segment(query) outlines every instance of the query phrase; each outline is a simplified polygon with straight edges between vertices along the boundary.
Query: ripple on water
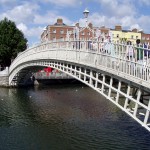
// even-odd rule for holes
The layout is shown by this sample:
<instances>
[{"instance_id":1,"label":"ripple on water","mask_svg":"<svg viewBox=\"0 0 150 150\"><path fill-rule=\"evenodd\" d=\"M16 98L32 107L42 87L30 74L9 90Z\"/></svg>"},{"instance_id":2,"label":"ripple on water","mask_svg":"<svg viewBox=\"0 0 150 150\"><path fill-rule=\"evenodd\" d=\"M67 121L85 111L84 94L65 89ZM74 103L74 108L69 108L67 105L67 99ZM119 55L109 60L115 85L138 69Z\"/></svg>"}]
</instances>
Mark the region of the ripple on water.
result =
<instances>
[{"instance_id":1,"label":"ripple on water","mask_svg":"<svg viewBox=\"0 0 150 150\"><path fill-rule=\"evenodd\" d=\"M150 150L150 141L149 143L150 136L149 132L143 128L131 118L107 100L94 91L87 87L81 88L81 86L76 86L74 87L70 85L66 86L60 86L48 86L37 88L11 90L7 91L8 89L3 91L2 95L0 95L0 99L5 99L0 101L0 140L1 142L0 149L40 149L48 150L50 149L54 150L58 149L79 150L97 150L101 149L106 150L143 150Z\"/></svg>"}]
</instances>

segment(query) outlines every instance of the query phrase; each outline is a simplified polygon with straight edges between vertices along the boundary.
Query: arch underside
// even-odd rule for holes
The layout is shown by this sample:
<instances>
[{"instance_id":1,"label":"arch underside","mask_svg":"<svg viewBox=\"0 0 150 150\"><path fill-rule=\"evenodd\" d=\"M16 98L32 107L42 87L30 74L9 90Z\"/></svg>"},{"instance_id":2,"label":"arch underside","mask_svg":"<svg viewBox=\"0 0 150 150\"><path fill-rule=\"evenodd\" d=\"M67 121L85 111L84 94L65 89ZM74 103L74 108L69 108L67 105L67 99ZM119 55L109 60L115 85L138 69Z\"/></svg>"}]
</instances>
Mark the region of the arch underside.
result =
<instances>
[{"instance_id":1,"label":"arch underside","mask_svg":"<svg viewBox=\"0 0 150 150\"><path fill-rule=\"evenodd\" d=\"M149 111L150 113L149 106L149 98L150 94L149 90L138 85L134 83L115 75L109 73L102 70L79 64L66 61L52 60L40 60L36 61L28 62L25 64L19 65L12 73L11 81L10 84L13 85L20 85L27 84L29 80L31 80L32 73L33 73L40 69L44 67L48 67L48 66L59 70L80 81L92 88L112 102L122 110L124 111L130 116L143 126L150 131L150 118Z\"/></svg>"}]
</instances>

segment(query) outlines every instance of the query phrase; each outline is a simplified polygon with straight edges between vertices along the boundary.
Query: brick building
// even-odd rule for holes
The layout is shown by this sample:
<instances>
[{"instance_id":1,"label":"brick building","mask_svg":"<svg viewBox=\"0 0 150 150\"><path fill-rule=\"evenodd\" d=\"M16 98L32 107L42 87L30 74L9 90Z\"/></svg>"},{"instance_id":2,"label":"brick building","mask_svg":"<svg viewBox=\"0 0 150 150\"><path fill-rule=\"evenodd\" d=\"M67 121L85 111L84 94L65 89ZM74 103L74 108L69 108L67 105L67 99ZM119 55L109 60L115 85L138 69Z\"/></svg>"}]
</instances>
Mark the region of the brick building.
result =
<instances>
[{"instance_id":1,"label":"brick building","mask_svg":"<svg viewBox=\"0 0 150 150\"><path fill-rule=\"evenodd\" d=\"M67 38L69 36L71 38L81 39L85 39L87 40L92 38L96 36L101 33L102 35L107 36L109 35L109 29L104 27L105 26L98 28L100 27L93 27L92 23L89 23L87 27L81 27L78 22L77 24L76 22L75 26L69 26L64 23L63 24L63 19L59 18L58 18L56 23L52 25L48 25L44 30L41 36L41 42L52 41L59 40L63 40Z\"/></svg>"},{"instance_id":2,"label":"brick building","mask_svg":"<svg viewBox=\"0 0 150 150\"><path fill-rule=\"evenodd\" d=\"M150 43L150 34L147 34L142 32L141 35L141 43L144 44L144 43L149 45Z\"/></svg>"},{"instance_id":3,"label":"brick building","mask_svg":"<svg viewBox=\"0 0 150 150\"><path fill-rule=\"evenodd\" d=\"M48 25L44 30L41 36L41 42L49 41L53 41L57 39L61 39L59 40L66 38L67 31L71 31L72 33L73 29L73 26L67 26L67 25L63 23L63 20L59 18L58 20L57 18L57 22L53 25Z\"/></svg>"},{"instance_id":4,"label":"brick building","mask_svg":"<svg viewBox=\"0 0 150 150\"><path fill-rule=\"evenodd\" d=\"M113 42L120 42L124 40L127 41L129 40L130 41L134 44L135 44L137 39L141 39L141 43L145 43L150 44L150 34L146 34L142 32L140 32L136 29L130 30L123 30L121 26L120 25L116 25L114 29L110 29L105 27L106 26L98 27L93 27L93 23L89 23L87 27L81 27L78 22L73 26L69 26L65 24L61 18L58 18L55 24L51 25L49 25L46 27L41 35L41 42L52 41L59 40L63 40L67 38L69 36L70 39L74 38L82 40L83 39L90 40L88 39L99 36L96 34L101 34L101 38L102 36L105 37L110 36L110 32L111 33Z\"/></svg>"}]
</instances>

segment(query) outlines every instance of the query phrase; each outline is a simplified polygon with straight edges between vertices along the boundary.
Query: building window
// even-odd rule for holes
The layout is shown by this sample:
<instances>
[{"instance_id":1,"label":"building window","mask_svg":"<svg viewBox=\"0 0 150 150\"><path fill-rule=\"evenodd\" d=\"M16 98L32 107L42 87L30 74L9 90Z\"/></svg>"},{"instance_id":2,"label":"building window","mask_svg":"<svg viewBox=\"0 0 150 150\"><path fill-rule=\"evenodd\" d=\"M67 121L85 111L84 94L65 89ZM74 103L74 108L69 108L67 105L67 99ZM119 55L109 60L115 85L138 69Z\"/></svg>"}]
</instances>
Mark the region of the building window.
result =
<instances>
[{"instance_id":1,"label":"building window","mask_svg":"<svg viewBox=\"0 0 150 150\"><path fill-rule=\"evenodd\" d=\"M131 35L131 39L135 38L133 37L135 36Z\"/></svg>"},{"instance_id":2,"label":"building window","mask_svg":"<svg viewBox=\"0 0 150 150\"><path fill-rule=\"evenodd\" d=\"M56 33L56 29L52 29L54 30L51 32Z\"/></svg>"},{"instance_id":3,"label":"building window","mask_svg":"<svg viewBox=\"0 0 150 150\"><path fill-rule=\"evenodd\" d=\"M85 35L83 31L81 34L81 35Z\"/></svg>"},{"instance_id":4,"label":"building window","mask_svg":"<svg viewBox=\"0 0 150 150\"><path fill-rule=\"evenodd\" d=\"M62 37L60 37L60 41L63 41L65 39Z\"/></svg>"},{"instance_id":5,"label":"building window","mask_svg":"<svg viewBox=\"0 0 150 150\"><path fill-rule=\"evenodd\" d=\"M57 40L56 39L55 35L53 38L53 41Z\"/></svg>"},{"instance_id":6,"label":"building window","mask_svg":"<svg viewBox=\"0 0 150 150\"><path fill-rule=\"evenodd\" d=\"M87 32L87 35L90 35L90 32Z\"/></svg>"},{"instance_id":7,"label":"building window","mask_svg":"<svg viewBox=\"0 0 150 150\"><path fill-rule=\"evenodd\" d=\"M64 30L60 30L60 34L64 34Z\"/></svg>"},{"instance_id":8,"label":"building window","mask_svg":"<svg viewBox=\"0 0 150 150\"><path fill-rule=\"evenodd\" d=\"M100 34L104 35L106 33L103 32Z\"/></svg>"},{"instance_id":9,"label":"building window","mask_svg":"<svg viewBox=\"0 0 150 150\"><path fill-rule=\"evenodd\" d=\"M142 37L142 40L145 40L145 37Z\"/></svg>"},{"instance_id":10,"label":"building window","mask_svg":"<svg viewBox=\"0 0 150 150\"><path fill-rule=\"evenodd\" d=\"M138 39L138 36L136 36L136 39Z\"/></svg>"},{"instance_id":11,"label":"building window","mask_svg":"<svg viewBox=\"0 0 150 150\"><path fill-rule=\"evenodd\" d=\"M149 40L149 37L147 37L147 40Z\"/></svg>"},{"instance_id":12,"label":"building window","mask_svg":"<svg viewBox=\"0 0 150 150\"><path fill-rule=\"evenodd\" d=\"M117 38L119 38L119 34L117 34Z\"/></svg>"}]
</instances>

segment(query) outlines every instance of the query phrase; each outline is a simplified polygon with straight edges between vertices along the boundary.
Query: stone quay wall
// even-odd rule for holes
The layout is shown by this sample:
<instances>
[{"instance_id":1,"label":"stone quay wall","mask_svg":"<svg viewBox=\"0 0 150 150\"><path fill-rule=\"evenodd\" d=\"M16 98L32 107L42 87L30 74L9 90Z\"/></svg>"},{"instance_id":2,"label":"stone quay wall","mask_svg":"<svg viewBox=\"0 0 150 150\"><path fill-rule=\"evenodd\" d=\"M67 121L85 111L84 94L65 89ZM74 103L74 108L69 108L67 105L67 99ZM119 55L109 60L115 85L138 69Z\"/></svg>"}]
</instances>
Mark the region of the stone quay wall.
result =
<instances>
[{"instance_id":1,"label":"stone quay wall","mask_svg":"<svg viewBox=\"0 0 150 150\"><path fill-rule=\"evenodd\" d=\"M7 87L9 86L9 77L7 76L0 76L0 86Z\"/></svg>"},{"instance_id":2,"label":"stone quay wall","mask_svg":"<svg viewBox=\"0 0 150 150\"><path fill-rule=\"evenodd\" d=\"M7 66L6 69L2 71L0 71L0 86L8 87L9 85L9 78L8 73L9 75L9 70Z\"/></svg>"}]
</instances>

